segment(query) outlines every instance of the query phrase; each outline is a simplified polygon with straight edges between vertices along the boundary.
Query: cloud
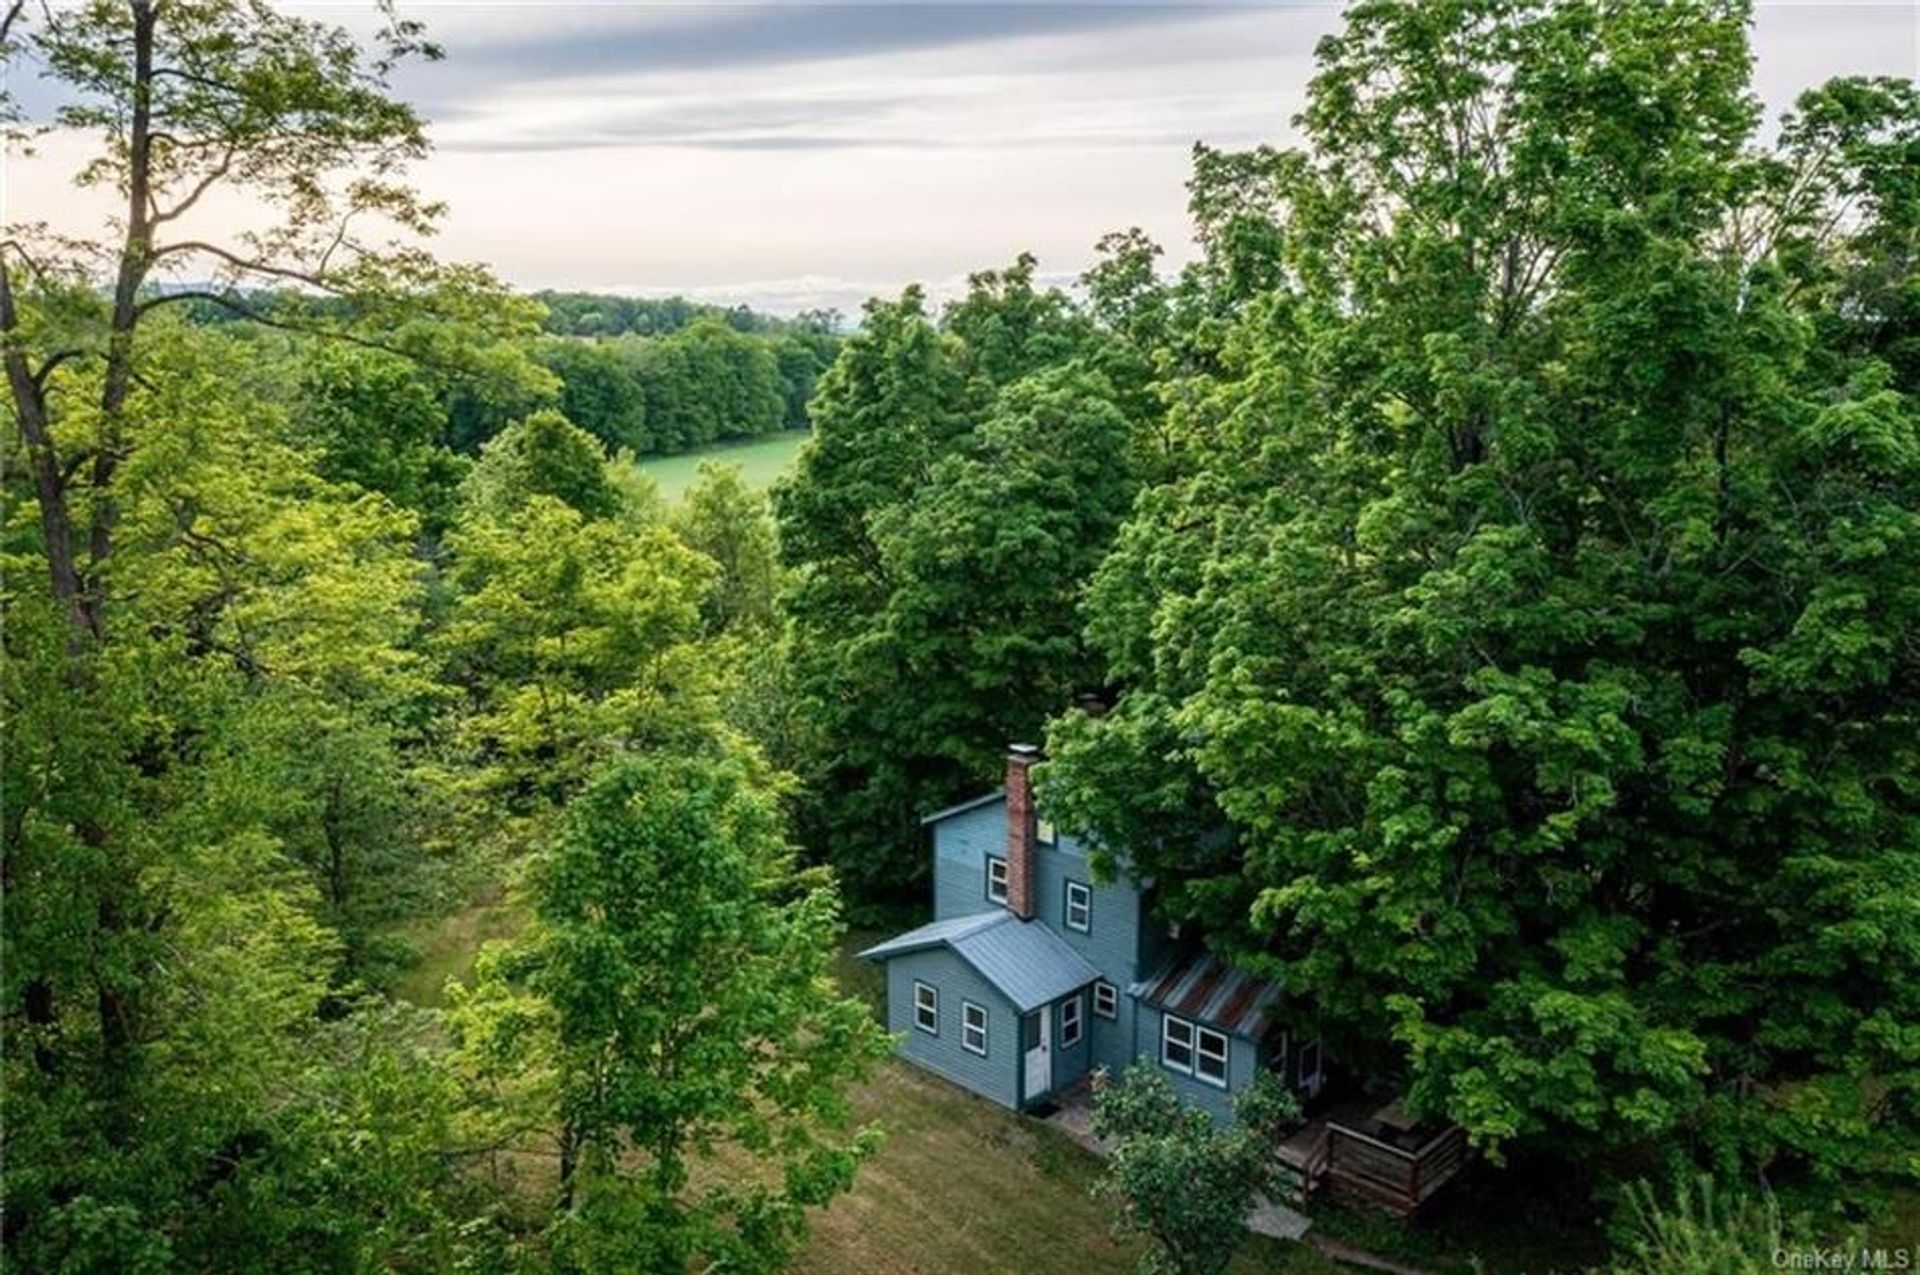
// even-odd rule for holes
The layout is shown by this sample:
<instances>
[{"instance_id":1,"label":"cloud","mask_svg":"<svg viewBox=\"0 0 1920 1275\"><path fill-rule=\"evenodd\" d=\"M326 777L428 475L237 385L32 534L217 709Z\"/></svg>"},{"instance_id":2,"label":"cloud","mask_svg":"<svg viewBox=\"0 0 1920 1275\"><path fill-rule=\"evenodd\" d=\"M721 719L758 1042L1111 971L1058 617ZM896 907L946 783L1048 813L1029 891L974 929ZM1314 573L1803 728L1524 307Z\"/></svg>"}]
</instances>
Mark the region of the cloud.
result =
<instances>
[{"instance_id":1,"label":"cloud","mask_svg":"<svg viewBox=\"0 0 1920 1275\"><path fill-rule=\"evenodd\" d=\"M476 72L508 73L520 80L569 79L606 72L636 74L762 67L883 55L1045 35L1093 34L1128 27L1203 20L1232 11L1228 6L1198 3L957 3L908 0L865 3L789 3L629 9L627 21L550 26L537 21L518 30L496 28L490 37L465 43L452 23L443 36L450 54Z\"/></svg>"}]
</instances>

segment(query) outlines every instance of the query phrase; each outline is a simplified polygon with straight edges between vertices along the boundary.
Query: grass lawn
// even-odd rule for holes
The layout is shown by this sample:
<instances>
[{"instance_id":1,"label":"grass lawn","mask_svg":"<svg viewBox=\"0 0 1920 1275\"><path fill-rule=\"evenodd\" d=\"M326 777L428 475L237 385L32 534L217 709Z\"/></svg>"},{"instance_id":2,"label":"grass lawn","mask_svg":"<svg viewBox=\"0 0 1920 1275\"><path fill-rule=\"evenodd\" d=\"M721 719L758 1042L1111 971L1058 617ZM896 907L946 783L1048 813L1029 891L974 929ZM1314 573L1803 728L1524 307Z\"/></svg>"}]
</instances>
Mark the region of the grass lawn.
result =
<instances>
[{"instance_id":1,"label":"grass lawn","mask_svg":"<svg viewBox=\"0 0 1920 1275\"><path fill-rule=\"evenodd\" d=\"M443 1004L445 983L450 979L467 980L481 947L489 940L509 937L519 929L522 916L515 905L507 902L497 886L454 913L403 929L399 934L418 952L418 960L395 981L393 995L424 1008L438 1008Z\"/></svg>"},{"instance_id":2,"label":"grass lawn","mask_svg":"<svg viewBox=\"0 0 1920 1275\"><path fill-rule=\"evenodd\" d=\"M642 472L654 479L664 499L675 502L695 480L700 465L709 462L736 465L741 469L745 482L753 488L764 488L790 468L802 444L809 435L806 430L786 430L775 434L738 442L732 442L676 455L642 458L637 463Z\"/></svg>"},{"instance_id":3,"label":"grass lawn","mask_svg":"<svg viewBox=\"0 0 1920 1275\"><path fill-rule=\"evenodd\" d=\"M1089 1197L1088 1188L1099 1172L1099 1160L1051 1128L1017 1116L901 1062L889 1062L855 1100L860 1119L882 1121L888 1136L883 1149L861 1169L853 1189L812 1220L809 1247L793 1269L808 1274L917 1272L926 1275L1033 1275L1092 1275L1131 1269L1140 1249L1112 1239L1108 1208ZM1317 1275L1346 1270L1306 1247L1250 1236L1232 1268L1236 1275Z\"/></svg>"}]
</instances>

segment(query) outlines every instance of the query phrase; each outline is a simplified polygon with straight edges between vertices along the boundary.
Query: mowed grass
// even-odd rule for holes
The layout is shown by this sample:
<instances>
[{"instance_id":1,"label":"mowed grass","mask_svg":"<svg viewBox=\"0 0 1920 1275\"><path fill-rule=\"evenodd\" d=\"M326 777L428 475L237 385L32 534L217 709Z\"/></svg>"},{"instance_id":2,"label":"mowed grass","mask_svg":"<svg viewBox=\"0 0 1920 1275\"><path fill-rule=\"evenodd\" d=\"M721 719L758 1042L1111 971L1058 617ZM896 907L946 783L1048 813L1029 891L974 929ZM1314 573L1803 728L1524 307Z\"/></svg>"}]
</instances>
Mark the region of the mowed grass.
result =
<instances>
[{"instance_id":1,"label":"mowed grass","mask_svg":"<svg viewBox=\"0 0 1920 1275\"><path fill-rule=\"evenodd\" d=\"M709 462L739 466L747 486L762 490L790 469L801 446L810 435L804 430L784 430L779 433L745 441L722 444L677 455L641 458L637 463L640 470L655 481L663 497L670 503L677 501L697 478L700 465Z\"/></svg>"},{"instance_id":2,"label":"mowed grass","mask_svg":"<svg viewBox=\"0 0 1920 1275\"><path fill-rule=\"evenodd\" d=\"M1033 1275L1093 1275L1134 1269L1143 1247L1112 1236L1110 1207L1089 1194L1102 1166L1100 1160L1049 1126L1014 1114L898 1060L888 1060L854 1096L855 1119L880 1124L887 1134L881 1150L859 1170L853 1190L811 1218L807 1247L792 1269L807 1275ZM513 935L523 919L515 904L495 891L444 918L406 934L421 956L394 990L422 1007L442 1005L447 981L469 979L476 954L486 940ZM1323 1275L1348 1270L1305 1246L1249 1235L1232 1268L1232 1275ZM876 967L852 955L892 931L863 929L847 937L837 971L842 987L880 1011L885 982ZM543 1159L498 1166L528 1200L546 1198L552 1166Z\"/></svg>"},{"instance_id":3,"label":"mowed grass","mask_svg":"<svg viewBox=\"0 0 1920 1275\"><path fill-rule=\"evenodd\" d=\"M1131 1270L1140 1255L1140 1245L1113 1238L1109 1206L1093 1199L1088 1190L1100 1171L1100 1160L1050 1127L1019 1117L907 1064L890 1060L856 1098L857 1117L882 1123L887 1135L883 1148L860 1169L853 1189L812 1219L808 1247L793 1269L811 1275L912 1272L927 1275L1086 1275ZM1232 1269L1238 1275L1319 1275L1344 1269L1302 1245L1249 1236Z\"/></svg>"}]
</instances>

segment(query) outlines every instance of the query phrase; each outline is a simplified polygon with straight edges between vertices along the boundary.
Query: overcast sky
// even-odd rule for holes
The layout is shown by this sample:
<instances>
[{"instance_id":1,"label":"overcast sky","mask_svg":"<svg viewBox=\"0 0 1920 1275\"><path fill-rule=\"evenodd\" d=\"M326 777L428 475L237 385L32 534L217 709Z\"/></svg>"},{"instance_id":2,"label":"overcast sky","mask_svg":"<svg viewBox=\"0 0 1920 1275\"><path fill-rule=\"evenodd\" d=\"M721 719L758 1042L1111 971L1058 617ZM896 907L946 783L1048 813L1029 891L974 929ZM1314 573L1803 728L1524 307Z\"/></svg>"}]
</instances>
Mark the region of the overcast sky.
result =
<instances>
[{"instance_id":1,"label":"overcast sky","mask_svg":"<svg viewBox=\"0 0 1920 1275\"><path fill-rule=\"evenodd\" d=\"M437 154L416 173L422 187L452 205L438 248L448 258L486 261L515 285L700 295L785 312L823 303L852 311L864 297L920 281L945 294L967 273L1033 250L1051 275L1077 274L1102 232L1139 224L1182 257L1187 152L1196 139L1227 147L1290 140L1316 40L1338 22L1336 3L1189 4L635 3L404 4L447 49L446 62L403 71L398 88L431 118ZM1920 74L1920 13L1914 2L1774 4L1760 3L1756 31L1758 91L1779 108L1801 88L1838 73ZM54 137L33 160L7 166L7 219L97 220L99 210L65 188L80 150ZM326 5L324 14L346 21L348 6Z\"/></svg>"}]
</instances>

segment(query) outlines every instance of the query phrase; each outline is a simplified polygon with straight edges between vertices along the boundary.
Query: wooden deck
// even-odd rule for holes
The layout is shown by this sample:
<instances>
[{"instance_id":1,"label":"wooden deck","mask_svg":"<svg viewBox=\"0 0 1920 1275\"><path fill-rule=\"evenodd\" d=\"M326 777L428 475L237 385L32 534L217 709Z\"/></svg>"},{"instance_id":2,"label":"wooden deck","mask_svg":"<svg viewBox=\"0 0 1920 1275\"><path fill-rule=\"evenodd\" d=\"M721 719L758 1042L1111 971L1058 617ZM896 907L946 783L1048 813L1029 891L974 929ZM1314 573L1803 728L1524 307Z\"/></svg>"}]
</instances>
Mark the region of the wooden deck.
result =
<instances>
[{"instance_id":1,"label":"wooden deck","mask_svg":"<svg viewBox=\"0 0 1920 1275\"><path fill-rule=\"evenodd\" d=\"M1334 1108L1289 1136L1279 1147L1279 1159L1297 1175L1296 1201L1323 1189L1337 1197L1387 1209L1406 1218L1466 1166L1467 1149L1464 1131L1452 1125L1437 1130L1397 1126L1381 1117L1396 1114L1396 1105L1378 1109L1349 1105Z\"/></svg>"}]
</instances>

